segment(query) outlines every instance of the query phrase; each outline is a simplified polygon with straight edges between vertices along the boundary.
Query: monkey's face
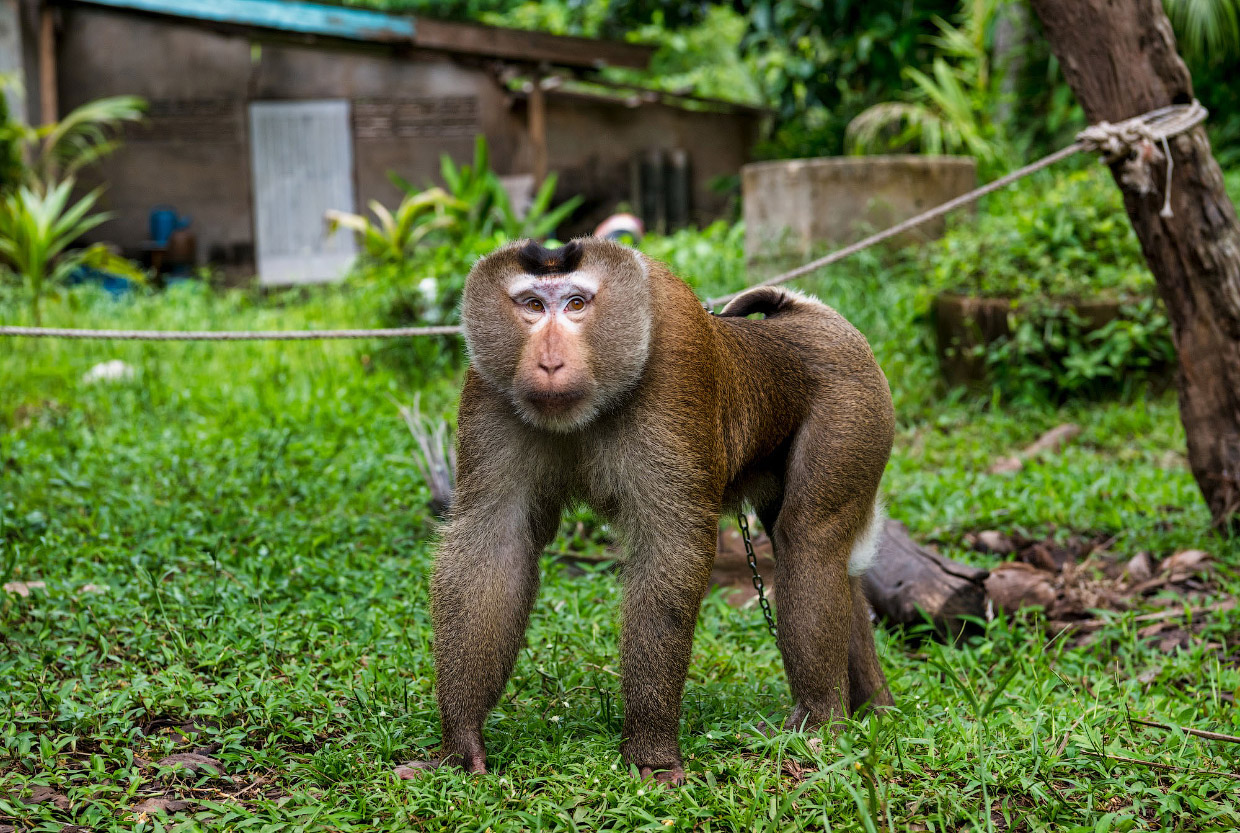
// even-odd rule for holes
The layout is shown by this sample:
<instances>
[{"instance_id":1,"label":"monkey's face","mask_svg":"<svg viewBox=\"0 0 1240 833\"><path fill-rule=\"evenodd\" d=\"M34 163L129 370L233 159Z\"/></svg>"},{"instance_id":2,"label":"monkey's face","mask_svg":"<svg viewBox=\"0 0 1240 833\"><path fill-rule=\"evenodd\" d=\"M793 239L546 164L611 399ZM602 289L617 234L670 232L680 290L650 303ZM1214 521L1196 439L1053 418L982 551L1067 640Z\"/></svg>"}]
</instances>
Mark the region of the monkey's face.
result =
<instances>
[{"instance_id":1,"label":"monkey's face","mask_svg":"<svg viewBox=\"0 0 1240 833\"><path fill-rule=\"evenodd\" d=\"M590 345L583 334L596 310L593 303L599 288L597 279L581 271L566 275L548 276L517 275L509 281L505 289L513 305L518 328L524 331L524 341L513 381L515 403L526 418L534 424L553 429L569 428L587 421L594 415L597 400L596 381L591 369L592 359Z\"/></svg>"},{"instance_id":2,"label":"monkey's face","mask_svg":"<svg viewBox=\"0 0 1240 833\"><path fill-rule=\"evenodd\" d=\"M551 251L530 242L507 247L478 262L466 283L463 319L472 363L481 376L510 400L518 416L530 425L550 431L567 432L585 426L639 380L649 348L650 316L649 286L644 266L636 252L606 241L585 239Z\"/></svg>"}]
</instances>

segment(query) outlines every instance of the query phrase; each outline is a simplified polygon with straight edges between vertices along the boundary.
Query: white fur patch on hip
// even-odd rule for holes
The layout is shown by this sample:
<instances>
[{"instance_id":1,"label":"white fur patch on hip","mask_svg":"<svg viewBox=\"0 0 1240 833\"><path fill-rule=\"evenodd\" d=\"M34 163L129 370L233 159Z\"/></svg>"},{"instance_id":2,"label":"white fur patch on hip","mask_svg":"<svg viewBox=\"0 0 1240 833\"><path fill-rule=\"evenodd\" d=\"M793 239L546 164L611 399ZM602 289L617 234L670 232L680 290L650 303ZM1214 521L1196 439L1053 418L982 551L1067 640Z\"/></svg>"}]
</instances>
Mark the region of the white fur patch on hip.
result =
<instances>
[{"instance_id":1,"label":"white fur patch on hip","mask_svg":"<svg viewBox=\"0 0 1240 833\"><path fill-rule=\"evenodd\" d=\"M863 574L870 568L877 556L879 543L885 524L885 508L881 497L876 496L870 520L866 526L854 541L849 561L848 573L852 576L859 576Z\"/></svg>"}]
</instances>

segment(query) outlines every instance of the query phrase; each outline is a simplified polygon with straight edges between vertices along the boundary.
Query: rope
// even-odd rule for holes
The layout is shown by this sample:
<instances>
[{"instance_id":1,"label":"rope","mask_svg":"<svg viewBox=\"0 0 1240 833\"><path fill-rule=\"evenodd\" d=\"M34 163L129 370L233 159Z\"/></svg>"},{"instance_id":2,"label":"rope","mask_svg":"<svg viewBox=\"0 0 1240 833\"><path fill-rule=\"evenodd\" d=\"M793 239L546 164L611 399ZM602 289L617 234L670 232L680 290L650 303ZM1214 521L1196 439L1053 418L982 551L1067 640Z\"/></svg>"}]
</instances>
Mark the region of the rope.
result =
<instances>
[{"instance_id":1,"label":"rope","mask_svg":"<svg viewBox=\"0 0 1240 833\"><path fill-rule=\"evenodd\" d=\"M303 330L277 331L161 331L84 329L0 326L0 336L82 339L154 341L245 341L268 340L293 341L339 339L396 338L460 334L460 326L436 326L378 329Z\"/></svg>"},{"instance_id":2,"label":"rope","mask_svg":"<svg viewBox=\"0 0 1240 833\"><path fill-rule=\"evenodd\" d=\"M1173 162L1167 140L1202 124L1209 112L1195 99L1191 104L1166 106L1115 124L1104 121L1081 130L1074 143L980 187L826 255L736 292L710 299L705 304L710 308L729 302L750 289L785 283L813 272L972 203L1019 180L1082 151L1099 152L1107 164L1122 163L1121 181L1144 194L1152 190L1151 163L1167 160L1162 217L1171 217L1170 193ZM0 336L48 338L160 341L225 341L399 338L461 334L460 326L434 326L378 329L308 330L294 331L171 331L103 330L0 326Z\"/></svg>"}]
</instances>

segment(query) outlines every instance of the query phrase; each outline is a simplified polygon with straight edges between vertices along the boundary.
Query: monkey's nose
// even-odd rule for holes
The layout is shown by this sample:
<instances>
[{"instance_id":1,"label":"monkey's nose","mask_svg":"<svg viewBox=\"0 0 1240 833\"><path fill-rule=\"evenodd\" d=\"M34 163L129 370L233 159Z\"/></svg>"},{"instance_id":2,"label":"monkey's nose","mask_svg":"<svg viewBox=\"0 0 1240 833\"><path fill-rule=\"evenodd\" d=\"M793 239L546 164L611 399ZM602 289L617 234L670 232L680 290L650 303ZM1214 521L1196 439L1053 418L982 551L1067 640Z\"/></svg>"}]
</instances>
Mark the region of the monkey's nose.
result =
<instances>
[{"instance_id":1,"label":"monkey's nose","mask_svg":"<svg viewBox=\"0 0 1240 833\"><path fill-rule=\"evenodd\" d=\"M563 359L557 358L548 358L540 359L539 363L539 367L545 371L548 376L554 376L558 370L564 367L565 363Z\"/></svg>"}]
</instances>

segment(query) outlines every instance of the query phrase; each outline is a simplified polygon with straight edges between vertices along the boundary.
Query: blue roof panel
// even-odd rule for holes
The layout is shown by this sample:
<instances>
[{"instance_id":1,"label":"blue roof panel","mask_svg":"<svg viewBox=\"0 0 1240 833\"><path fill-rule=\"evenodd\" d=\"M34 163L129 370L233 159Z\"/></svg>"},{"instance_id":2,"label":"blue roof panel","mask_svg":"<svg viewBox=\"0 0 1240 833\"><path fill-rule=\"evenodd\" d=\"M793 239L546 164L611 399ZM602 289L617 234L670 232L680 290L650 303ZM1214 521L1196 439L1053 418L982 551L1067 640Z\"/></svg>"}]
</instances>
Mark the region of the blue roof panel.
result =
<instances>
[{"instance_id":1,"label":"blue roof panel","mask_svg":"<svg viewBox=\"0 0 1240 833\"><path fill-rule=\"evenodd\" d=\"M412 41L415 34L415 19L410 16L387 14L381 12L289 0L75 0L79 3L207 21L264 28L302 34L318 35L352 40L392 42Z\"/></svg>"}]
</instances>

